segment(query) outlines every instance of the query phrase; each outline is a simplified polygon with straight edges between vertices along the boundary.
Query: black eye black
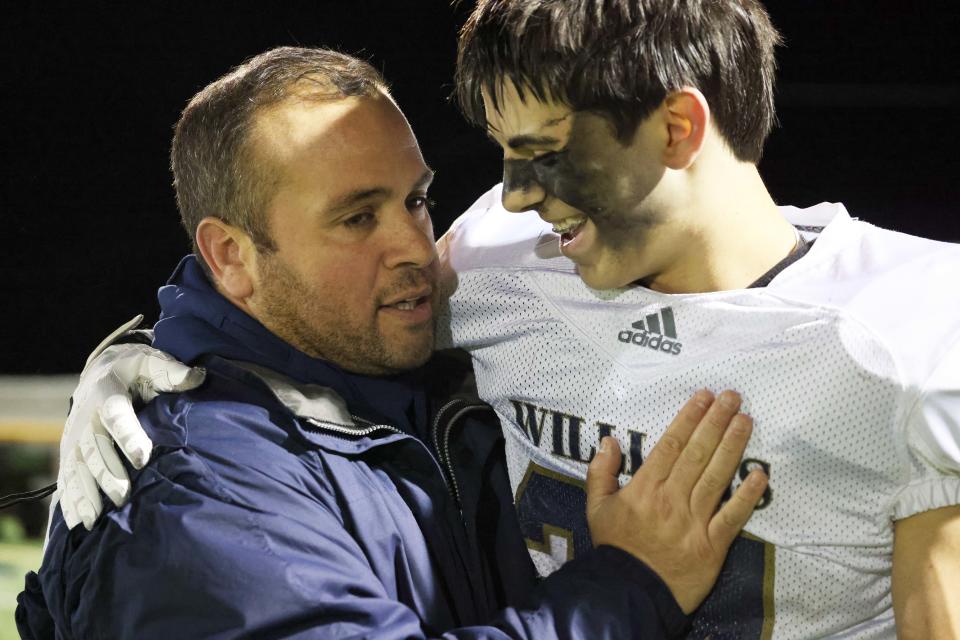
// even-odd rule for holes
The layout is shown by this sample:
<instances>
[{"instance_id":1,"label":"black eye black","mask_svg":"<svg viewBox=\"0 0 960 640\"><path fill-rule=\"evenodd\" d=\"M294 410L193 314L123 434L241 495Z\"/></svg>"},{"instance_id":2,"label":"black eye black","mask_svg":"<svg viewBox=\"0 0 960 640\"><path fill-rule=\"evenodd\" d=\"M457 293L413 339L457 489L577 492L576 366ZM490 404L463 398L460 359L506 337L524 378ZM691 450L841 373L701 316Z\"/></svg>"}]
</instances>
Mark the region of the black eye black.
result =
<instances>
[{"instance_id":1,"label":"black eye black","mask_svg":"<svg viewBox=\"0 0 960 640\"><path fill-rule=\"evenodd\" d=\"M559 162L561 154L560 152L549 152L535 157L533 160L540 166L548 168L555 166Z\"/></svg>"}]
</instances>

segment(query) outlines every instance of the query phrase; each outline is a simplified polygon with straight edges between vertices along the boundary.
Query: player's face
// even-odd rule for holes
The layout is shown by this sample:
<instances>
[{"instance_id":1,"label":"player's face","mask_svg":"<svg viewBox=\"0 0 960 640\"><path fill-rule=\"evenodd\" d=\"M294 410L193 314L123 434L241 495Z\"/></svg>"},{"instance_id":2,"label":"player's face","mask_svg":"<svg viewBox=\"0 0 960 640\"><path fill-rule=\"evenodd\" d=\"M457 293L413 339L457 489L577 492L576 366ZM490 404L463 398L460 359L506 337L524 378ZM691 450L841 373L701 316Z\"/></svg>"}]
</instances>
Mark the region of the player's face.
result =
<instances>
[{"instance_id":1,"label":"player's face","mask_svg":"<svg viewBox=\"0 0 960 640\"><path fill-rule=\"evenodd\" d=\"M663 220L650 195L666 171L660 160L664 136L656 127L653 117L640 124L632 139L626 145L620 142L611 123L599 114L573 111L561 102L538 102L528 91L523 100L512 83L505 82L497 109L488 94L484 94L488 133L504 149L503 204L510 211L534 210L559 233L561 252L576 263L581 278L594 289L619 287L651 275L644 245L650 230Z\"/></svg>"},{"instance_id":2,"label":"player's face","mask_svg":"<svg viewBox=\"0 0 960 640\"><path fill-rule=\"evenodd\" d=\"M383 96L331 101L290 100L260 116L254 133L259 155L276 166L277 191L269 209L270 230L278 251L257 254L257 285L250 306L260 321L275 333L309 355L329 360L351 371L377 375L390 374L418 366L428 359L433 347L432 299L436 276L436 252L426 193L434 173L427 167L407 121L391 100Z\"/></svg>"}]
</instances>

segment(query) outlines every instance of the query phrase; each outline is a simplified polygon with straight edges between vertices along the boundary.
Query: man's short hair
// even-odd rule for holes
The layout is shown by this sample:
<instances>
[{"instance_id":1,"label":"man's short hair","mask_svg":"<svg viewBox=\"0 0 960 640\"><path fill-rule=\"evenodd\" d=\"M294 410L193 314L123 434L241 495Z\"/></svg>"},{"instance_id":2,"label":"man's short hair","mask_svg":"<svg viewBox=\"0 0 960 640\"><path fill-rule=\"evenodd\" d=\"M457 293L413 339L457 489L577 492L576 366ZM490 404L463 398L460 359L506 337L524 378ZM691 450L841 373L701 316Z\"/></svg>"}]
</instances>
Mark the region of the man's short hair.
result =
<instances>
[{"instance_id":1,"label":"man's short hair","mask_svg":"<svg viewBox=\"0 0 960 640\"><path fill-rule=\"evenodd\" d=\"M652 113L670 92L685 86L697 87L707 99L718 130L739 160L758 163L766 138L775 122L773 87L775 67L774 48L781 40L762 5L755 0L480 0L460 33L456 84L457 98L467 119L483 127L485 119L481 90L486 88L496 109L503 80L510 80L525 99L529 93L538 100L556 99L577 111L599 112L611 121L621 142L629 141L638 124Z\"/></svg>"},{"instance_id":2,"label":"man's short hair","mask_svg":"<svg viewBox=\"0 0 960 640\"><path fill-rule=\"evenodd\" d=\"M335 51L315 48L279 47L251 58L201 90L189 102L176 125L171 151L171 167L181 221L192 241L194 251L200 257L195 237L198 224L206 216L216 217L245 231L260 251L274 251L275 247L269 228L266 212L279 180L270 163L256 154L251 136L257 112L293 96L309 99L329 100L388 92L382 75L367 62Z\"/></svg>"}]
</instances>

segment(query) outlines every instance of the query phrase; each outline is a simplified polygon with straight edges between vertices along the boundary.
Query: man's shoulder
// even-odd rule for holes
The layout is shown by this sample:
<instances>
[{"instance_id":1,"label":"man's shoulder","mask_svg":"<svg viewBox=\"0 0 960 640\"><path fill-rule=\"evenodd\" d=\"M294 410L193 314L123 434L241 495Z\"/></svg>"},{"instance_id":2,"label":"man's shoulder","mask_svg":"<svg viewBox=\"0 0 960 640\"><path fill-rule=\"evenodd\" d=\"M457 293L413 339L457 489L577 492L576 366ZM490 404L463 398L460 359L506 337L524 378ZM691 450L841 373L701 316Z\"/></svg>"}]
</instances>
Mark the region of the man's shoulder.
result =
<instances>
[{"instance_id":1,"label":"man's shoulder","mask_svg":"<svg viewBox=\"0 0 960 640\"><path fill-rule=\"evenodd\" d=\"M157 507L191 494L200 503L220 503L254 511L280 509L289 512L305 512L324 504L335 513L338 496L354 486L344 480L354 466L348 454L363 451L363 442L346 434L333 435L311 427L310 418L297 413L311 414L310 408L301 397L299 410L286 405L278 395L295 396L292 388L275 390L251 371L227 362L205 363L208 373L204 384L196 389L179 394L163 394L139 411L139 418L154 444L154 452L148 465L135 476L132 503L135 507ZM138 508L117 517L135 516ZM339 469L338 475L330 473L331 468Z\"/></svg>"},{"instance_id":2,"label":"man's shoulder","mask_svg":"<svg viewBox=\"0 0 960 640\"><path fill-rule=\"evenodd\" d=\"M232 442L249 444L251 440L259 440L271 432L288 427L293 418L280 411L282 406L263 384L258 384L255 378L233 367L208 367L204 383L195 389L175 394L162 394L144 407L137 415L155 446L161 450L185 446L200 447L213 446L208 440L220 441L228 434Z\"/></svg>"},{"instance_id":3,"label":"man's shoulder","mask_svg":"<svg viewBox=\"0 0 960 640\"><path fill-rule=\"evenodd\" d=\"M289 510L296 493L282 490L282 474L295 467L278 465L282 448L270 445L263 428L275 421L253 387L241 384L208 367L206 380L199 388L181 393L161 394L138 412L138 418L154 444L150 460L141 470L130 470L132 484L129 502L118 508L108 503L91 531L68 529L59 512L53 516L45 559L39 578L46 605L59 626L85 637L116 635L115 621L96 614L104 602L115 602L118 595L110 584L149 583L153 598L175 597L176 584L170 580L154 585L158 567L195 562L183 549L246 528L253 531L266 510ZM227 544L222 551L225 558L234 552ZM239 554L229 560L245 562ZM190 570L202 573L199 563ZM110 577L93 581L95 575Z\"/></svg>"}]
</instances>

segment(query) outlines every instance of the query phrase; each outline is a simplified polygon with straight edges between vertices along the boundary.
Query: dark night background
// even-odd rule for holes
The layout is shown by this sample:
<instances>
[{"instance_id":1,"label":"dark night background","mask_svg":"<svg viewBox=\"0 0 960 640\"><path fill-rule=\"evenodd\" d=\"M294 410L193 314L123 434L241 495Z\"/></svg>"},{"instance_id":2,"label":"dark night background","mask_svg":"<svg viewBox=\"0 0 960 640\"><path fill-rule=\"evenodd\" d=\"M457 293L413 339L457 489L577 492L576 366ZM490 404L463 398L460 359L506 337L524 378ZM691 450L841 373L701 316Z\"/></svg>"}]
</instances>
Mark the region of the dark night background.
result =
<instances>
[{"instance_id":1,"label":"dark night background","mask_svg":"<svg viewBox=\"0 0 960 640\"><path fill-rule=\"evenodd\" d=\"M415 130L428 161L440 171L432 193L440 203L435 215L438 234L477 196L499 180L498 153L480 132L468 128L449 101L457 31L471 3L454 10L446 0L356 0L301 2L152 2L70 5L47 2L10 3L0 11L3 116L0 284L2 319L0 374L46 374L78 371L91 348L115 326L140 311L152 322L158 311L154 293L189 245L176 213L166 159L172 127L185 103L198 89L250 55L281 44L326 45L370 58L386 75ZM960 115L960 3L933 1L913 3L870 0L792 0L766 3L787 44L779 52L779 125L769 141L761 170L777 202L806 206L822 201L843 201L852 214L889 228L949 241L960 241L960 163L957 159L957 120Z\"/></svg>"}]
</instances>

